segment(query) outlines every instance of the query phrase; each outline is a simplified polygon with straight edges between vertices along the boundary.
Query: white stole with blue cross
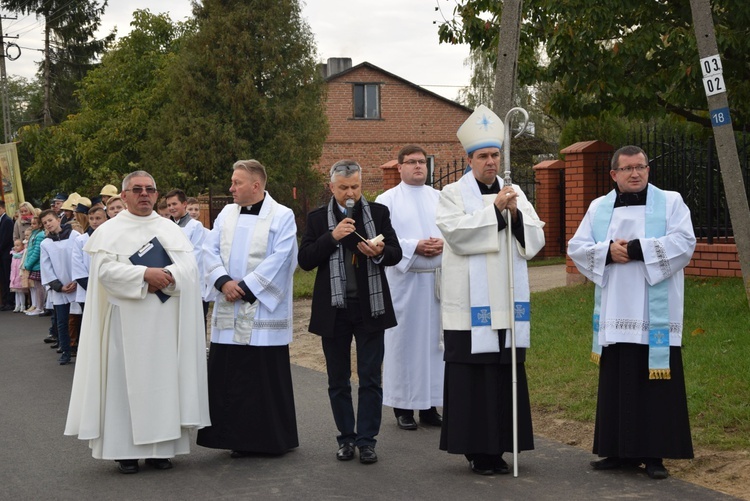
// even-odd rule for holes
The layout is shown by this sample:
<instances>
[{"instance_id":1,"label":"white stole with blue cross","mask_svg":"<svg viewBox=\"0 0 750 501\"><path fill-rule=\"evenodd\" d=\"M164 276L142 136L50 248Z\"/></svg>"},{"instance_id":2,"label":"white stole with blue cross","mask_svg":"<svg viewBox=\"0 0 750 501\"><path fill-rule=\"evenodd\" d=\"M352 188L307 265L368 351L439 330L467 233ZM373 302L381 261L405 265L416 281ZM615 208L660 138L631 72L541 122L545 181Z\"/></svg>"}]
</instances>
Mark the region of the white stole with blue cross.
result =
<instances>
[{"instance_id":1,"label":"white stole with blue cross","mask_svg":"<svg viewBox=\"0 0 750 501\"><path fill-rule=\"evenodd\" d=\"M488 254L482 253L468 256L469 266L469 290L471 314L471 353L496 353L500 351L498 334L494 331L499 327L493 327L492 311L490 305L490 287L487 270L488 263ZM505 249L506 234L502 232L498 236L501 252L489 255L494 259L493 266L507 266L507 254L501 250L513 253L514 296L514 311L509 314L514 322L517 348L530 348L530 298L527 273L525 262L514 245L509 249ZM468 215L485 208L485 202L473 175L465 175L459 180L464 210ZM506 336L505 347L510 347L510 336ZM510 223L504 231L511 231ZM503 288L508 285L492 284ZM506 289L501 293L508 294Z\"/></svg>"}]
</instances>

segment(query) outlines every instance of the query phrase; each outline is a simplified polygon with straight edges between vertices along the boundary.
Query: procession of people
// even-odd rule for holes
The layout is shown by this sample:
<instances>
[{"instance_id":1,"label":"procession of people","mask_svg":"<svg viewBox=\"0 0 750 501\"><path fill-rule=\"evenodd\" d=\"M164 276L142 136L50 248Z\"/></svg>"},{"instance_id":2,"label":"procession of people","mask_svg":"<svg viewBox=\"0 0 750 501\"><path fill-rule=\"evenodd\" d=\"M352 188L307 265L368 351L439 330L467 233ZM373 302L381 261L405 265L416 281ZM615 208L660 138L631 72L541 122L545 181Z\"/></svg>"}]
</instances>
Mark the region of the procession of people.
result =
<instances>
[{"instance_id":1,"label":"procession of people","mask_svg":"<svg viewBox=\"0 0 750 501\"><path fill-rule=\"evenodd\" d=\"M364 171L356 160L342 159L330 167L328 203L311 211L299 233L294 212L275 200L267 190L268 168L255 159L236 161L226 181L233 199L206 229L199 220L199 202L177 187L162 197L150 173L137 169L122 180L120 191L112 183L90 198L60 192L44 212L25 202L13 222L0 202L0 235L2 239L2 310L50 317L49 335L42 340L59 352L58 364L75 366L65 434L86 441L94 458L116 462L119 473L136 474L143 464L160 471L170 469L176 456L189 453L191 445L224 450L235 460L259 454L282 455L299 446L289 347L293 340L293 278L296 267L316 271L308 331L320 336L335 436L331 438L331 459L374 465L384 404L392 409L397 428L408 432L423 427L440 428L439 449L465 457L470 471L481 476L510 473L506 453L534 450L530 392L525 365L531 337L529 280L526 265L545 246L544 225L521 188L501 176L506 124L488 108L480 105L457 132L471 168L457 181L438 191L427 184L427 151L419 145L405 145L397 155L401 183L369 201L363 192ZM593 202L569 246L569 255L582 274L597 285L592 352L600 367L594 453L603 458L591 464L596 471L643 464L649 478L667 478L663 458L693 458L681 355L683 273L695 246L689 211L678 194L649 185L646 152L631 145L615 152L610 173L616 189ZM352 342L356 346L357 405L352 397Z\"/></svg>"}]
</instances>

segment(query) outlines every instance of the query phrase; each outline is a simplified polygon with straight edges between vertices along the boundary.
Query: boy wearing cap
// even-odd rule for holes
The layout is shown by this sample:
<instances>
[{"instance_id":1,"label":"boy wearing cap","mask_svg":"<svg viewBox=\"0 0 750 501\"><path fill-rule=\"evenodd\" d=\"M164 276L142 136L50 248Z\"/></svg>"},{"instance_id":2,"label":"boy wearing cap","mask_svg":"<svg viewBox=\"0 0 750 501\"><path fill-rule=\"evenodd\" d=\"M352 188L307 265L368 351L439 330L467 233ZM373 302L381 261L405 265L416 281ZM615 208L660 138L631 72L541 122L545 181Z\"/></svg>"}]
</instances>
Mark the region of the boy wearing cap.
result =
<instances>
[{"instance_id":1,"label":"boy wearing cap","mask_svg":"<svg viewBox=\"0 0 750 501\"><path fill-rule=\"evenodd\" d=\"M518 423L519 450L533 450L533 438L527 381L524 368L525 350L529 345L529 291L526 264L544 245L543 224L519 187L506 185L499 176L504 128L501 119L485 106L480 106L458 130L457 135L467 153L471 170L441 191L436 213L436 221L445 241L442 263L442 316L445 350L444 409L440 448L454 454L464 454L474 473L485 475L510 473L502 454L513 450L512 427L512 378L509 328L514 321L518 349L517 364ZM513 258L514 298L510 297L509 252ZM512 232L512 246L508 246L508 231ZM509 308L511 299L515 301L514 309ZM511 221L505 220L509 211Z\"/></svg>"}]
</instances>

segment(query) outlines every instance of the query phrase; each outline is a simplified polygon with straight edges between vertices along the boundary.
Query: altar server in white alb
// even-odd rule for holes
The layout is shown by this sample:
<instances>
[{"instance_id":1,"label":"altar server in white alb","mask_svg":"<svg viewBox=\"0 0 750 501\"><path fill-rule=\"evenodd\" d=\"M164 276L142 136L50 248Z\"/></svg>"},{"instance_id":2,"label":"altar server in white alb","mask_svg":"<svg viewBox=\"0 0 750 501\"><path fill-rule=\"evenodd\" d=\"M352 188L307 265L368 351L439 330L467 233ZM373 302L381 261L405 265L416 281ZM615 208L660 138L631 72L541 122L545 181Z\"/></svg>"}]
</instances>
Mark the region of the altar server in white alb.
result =
<instances>
[{"instance_id":1,"label":"altar server in white alb","mask_svg":"<svg viewBox=\"0 0 750 501\"><path fill-rule=\"evenodd\" d=\"M442 316L445 348L444 419L439 447L450 453L465 455L474 473L485 475L510 473L502 454L513 450L512 417L512 376L509 329L514 320L518 351L517 357L519 436L519 450L533 450L533 438L527 380L524 366L525 348L530 347L529 306L529 288L526 261L534 257L544 245L543 224L519 186L506 186L499 176L504 129L501 119L485 106L479 106L459 129L457 135L467 153L471 170L442 190L437 209L437 224L445 240L442 264ZM510 305L509 252L512 256L515 306ZM512 232L512 246L508 248L508 231ZM511 221L505 220L506 208L511 212Z\"/></svg>"},{"instance_id":2,"label":"altar server in white alb","mask_svg":"<svg viewBox=\"0 0 750 501\"><path fill-rule=\"evenodd\" d=\"M398 325L385 331L385 352L383 364L383 403L394 408L399 429L414 430L418 427L413 410L419 410L420 424L442 426L442 418L435 407L443 405L443 388L444 366L441 342L439 287L443 242L442 236L435 223L435 212L439 196L438 191L426 185L427 175L426 151L418 145L407 145L399 152L398 158L401 183L377 197L375 201L389 207L392 225L398 237L404 255L398 265L385 268Z\"/></svg>"},{"instance_id":3,"label":"altar server in white alb","mask_svg":"<svg viewBox=\"0 0 750 501\"><path fill-rule=\"evenodd\" d=\"M146 171L135 171L124 178L122 188L127 210L98 227L84 246L84 251L91 255L86 301L81 330L81 337L65 433L88 441L94 458L116 460L121 473L130 474L139 472L139 458L154 469L163 470L173 468L170 458L190 451L190 431L209 425L208 394L206 381L205 330L201 313L198 269L190 243L177 225L152 211L158 194L154 179ZM142 251L154 236L164 248L173 264L154 267L133 264L131 257ZM155 294L162 291L167 297L165 303Z\"/></svg>"},{"instance_id":4,"label":"altar server in white alb","mask_svg":"<svg viewBox=\"0 0 750 501\"><path fill-rule=\"evenodd\" d=\"M71 258L74 246L75 240L80 234L72 228L70 224L62 224L53 211L48 209L40 213L40 219L47 233L46 237L40 245L40 267L42 283L48 288L48 300L53 306L54 310L60 348L62 354L58 361L62 365L67 365L71 360L70 334L68 325L71 303L75 302L77 284L71 277Z\"/></svg>"},{"instance_id":5,"label":"altar server in white alb","mask_svg":"<svg viewBox=\"0 0 750 501\"><path fill-rule=\"evenodd\" d=\"M576 233L568 245L568 254L582 274L596 285L595 294L592 358L600 364L599 384L593 452L604 459L590 463L597 471L644 464L650 478L661 479L669 476L661 458L690 459L693 455L681 352L684 297L684 268L690 261L696 243L690 213L679 193L660 189L648 183L649 165L646 153L637 146L625 146L614 153L610 174L617 187L608 194L593 201Z\"/></svg>"},{"instance_id":6,"label":"altar server in white alb","mask_svg":"<svg viewBox=\"0 0 750 501\"><path fill-rule=\"evenodd\" d=\"M293 274L297 264L296 224L293 212L273 199L265 189L267 177L266 168L256 160L242 160L234 163L230 189L235 203L226 206L218 216L204 246L204 261L206 276L205 298L214 303L211 325L211 344L208 364L210 409L212 426L199 431L197 444L205 447L231 450L231 457L239 458L255 454L281 454L298 446L298 439L289 354L293 331L292 310L292 290Z\"/></svg>"}]
</instances>

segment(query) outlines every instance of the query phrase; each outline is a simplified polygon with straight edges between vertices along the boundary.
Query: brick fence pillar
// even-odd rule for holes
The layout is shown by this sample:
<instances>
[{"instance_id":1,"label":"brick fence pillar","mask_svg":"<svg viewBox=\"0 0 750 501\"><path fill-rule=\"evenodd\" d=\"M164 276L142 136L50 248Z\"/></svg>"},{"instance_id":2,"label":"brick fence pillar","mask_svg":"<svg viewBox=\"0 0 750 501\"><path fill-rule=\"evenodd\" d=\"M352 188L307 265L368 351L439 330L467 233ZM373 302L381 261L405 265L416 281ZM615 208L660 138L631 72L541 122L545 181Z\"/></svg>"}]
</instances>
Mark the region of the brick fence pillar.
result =
<instances>
[{"instance_id":1,"label":"brick fence pillar","mask_svg":"<svg viewBox=\"0 0 750 501\"><path fill-rule=\"evenodd\" d=\"M398 160L391 160L380 166L381 171L383 180L382 184L383 192L398 185L401 181L400 174L398 170Z\"/></svg>"},{"instance_id":2,"label":"brick fence pillar","mask_svg":"<svg viewBox=\"0 0 750 501\"><path fill-rule=\"evenodd\" d=\"M546 223L544 229L546 244L537 256L543 258L560 256L560 250L564 248L565 240L565 229L561 220L563 212L562 199L562 186L560 180L560 171L566 166L562 160L547 160L534 166L536 187L535 200L536 211L541 220Z\"/></svg>"},{"instance_id":3,"label":"brick fence pillar","mask_svg":"<svg viewBox=\"0 0 750 501\"><path fill-rule=\"evenodd\" d=\"M602 141L595 140L575 143L562 150L561 154L565 155L565 187L566 191L565 204L565 238L566 242L572 238L584 216L589 205L597 196L597 169L607 168L602 166L602 158L613 153L614 147ZM568 258L566 263L567 281L569 285L585 282L585 277L579 274L572 261Z\"/></svg>"}]
</instances>

